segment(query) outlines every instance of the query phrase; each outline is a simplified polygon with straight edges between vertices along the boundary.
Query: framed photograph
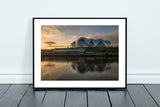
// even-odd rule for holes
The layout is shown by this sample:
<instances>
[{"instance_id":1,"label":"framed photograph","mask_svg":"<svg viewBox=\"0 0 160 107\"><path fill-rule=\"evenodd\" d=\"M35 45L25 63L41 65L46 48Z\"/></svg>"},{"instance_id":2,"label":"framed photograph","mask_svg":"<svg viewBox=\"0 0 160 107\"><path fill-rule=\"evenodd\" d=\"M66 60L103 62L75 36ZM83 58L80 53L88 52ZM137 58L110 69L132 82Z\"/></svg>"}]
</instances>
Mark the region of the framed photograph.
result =
<instances>
[{"instance_id":1,"label":"framed photograph","mask_svg":"<svg viewBox=\"0 0 160 107\"><path fill-rule=\"evenodd\" d=\"M33 18L33 86L35 89L48 88L126 88L127 56L127 50L126 52L127 46L127 18Z\"/></svg>"}]
</instances>

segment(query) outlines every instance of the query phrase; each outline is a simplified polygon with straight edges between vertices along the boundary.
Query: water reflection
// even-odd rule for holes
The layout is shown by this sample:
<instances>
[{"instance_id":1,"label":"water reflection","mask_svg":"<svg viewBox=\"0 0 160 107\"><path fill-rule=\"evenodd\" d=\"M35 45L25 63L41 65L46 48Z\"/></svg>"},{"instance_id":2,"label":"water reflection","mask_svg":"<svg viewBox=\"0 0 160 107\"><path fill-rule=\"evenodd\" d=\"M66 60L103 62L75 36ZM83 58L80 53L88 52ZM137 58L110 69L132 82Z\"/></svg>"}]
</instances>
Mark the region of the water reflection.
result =
<instances>
[{"instance_id":1,"label":"water reflection","mask_svg":"<svg viewBox=\"0 0 160 107\"><path fill-rule=\"evenodd\" d=\"M56 57L52 58L44 57L46 58L42 58L41 65L41 79L44 80L118 80L118 58L116 57L107 57L109 58L103 57Z\"/></svg>"},{"instance_id":2,"label":"water reflection","mask_svg":"<svg viewBox=\"0 0 160 107\"><path fill-rule=\"evenodd\" d=\"M84 73L89 71L93 72L94 71L100 72L111 69L111 66L110 65L102 64L96 64L98 65L94 64L90 64L80 63L74 63L70 66L75 70L76 70L80 73Z\"/></svg>"}]
</instances>

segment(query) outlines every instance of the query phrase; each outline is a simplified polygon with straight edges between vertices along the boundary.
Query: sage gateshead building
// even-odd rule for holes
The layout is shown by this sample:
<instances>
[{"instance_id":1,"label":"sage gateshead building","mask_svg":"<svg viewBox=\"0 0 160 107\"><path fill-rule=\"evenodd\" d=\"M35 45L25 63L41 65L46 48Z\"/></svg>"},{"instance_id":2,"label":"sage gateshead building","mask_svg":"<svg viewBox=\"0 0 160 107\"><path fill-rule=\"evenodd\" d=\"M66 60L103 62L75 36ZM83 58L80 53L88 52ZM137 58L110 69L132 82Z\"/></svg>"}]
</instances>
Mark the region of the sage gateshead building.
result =
<instances>
[{"instance_id":1,"label":"sage gateshead building","mask_svg":"<svg viewBox=\"0 0 160 107\"><path fill-rule=\"evenodd\" d=\"M78 40L74 41L71 43L71 47L105 47L111 45L111 42L107 40L99 39L88 39L84 37L79 38Z\"/></svg>"}]
</instances>

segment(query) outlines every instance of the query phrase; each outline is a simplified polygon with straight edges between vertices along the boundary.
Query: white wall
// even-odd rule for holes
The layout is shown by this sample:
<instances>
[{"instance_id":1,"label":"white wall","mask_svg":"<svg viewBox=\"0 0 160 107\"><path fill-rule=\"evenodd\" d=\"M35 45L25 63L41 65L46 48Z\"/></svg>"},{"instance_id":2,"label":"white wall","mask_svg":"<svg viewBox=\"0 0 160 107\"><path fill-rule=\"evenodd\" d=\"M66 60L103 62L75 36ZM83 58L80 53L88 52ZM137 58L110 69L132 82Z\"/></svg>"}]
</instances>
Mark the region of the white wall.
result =
<instances>
[{"instance_id":1,"label":"white wall","mask_svg":"<svg viewBox=\"0 0 160 107\"><path fill-rule=\"evenodd\" d=\"M160 83L160 47L160 16L159 12L160 8L160 0L98 0L38 0L1 0L0 3L0 83L32 83L32 17L127 17L128 19L128 53L128 83Z\"/></svg>"}]
</instances>

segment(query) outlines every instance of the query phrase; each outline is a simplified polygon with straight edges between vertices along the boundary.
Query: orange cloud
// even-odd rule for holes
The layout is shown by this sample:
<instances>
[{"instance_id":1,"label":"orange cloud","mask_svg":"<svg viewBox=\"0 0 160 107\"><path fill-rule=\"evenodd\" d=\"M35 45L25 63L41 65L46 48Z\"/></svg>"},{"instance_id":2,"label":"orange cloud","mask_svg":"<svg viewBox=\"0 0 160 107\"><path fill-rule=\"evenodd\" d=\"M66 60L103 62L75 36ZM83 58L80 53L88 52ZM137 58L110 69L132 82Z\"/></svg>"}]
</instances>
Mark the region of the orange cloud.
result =
<instances>
[{"instance_id":1,"label":"orange cloud","mask_svg":"<svg viewBox=\"0 0 160 107\"><path fill-rule=\"evenodd\" d=\"M50 49L61 48L65 48L69 46L68 44L61 42L56 42L51 41L47 42L41 42L41 49Z\"/></svg>"},{"instance_id":2,"label":"orange cloud","mask_svg":"<svg viewBox=\"0 0 160 107\"><path fill-rule=\"evenodd\" d=\"M75 39L78 37L75 35L70 38Z\"/></svg>"},{"instance_id":3,"label":"orange cloud","mask_svg":"<svg viewBox=\"0 0 160 107\"><path fill-rule=\"evenodd\" d=\"M41 28L41 41L44 42L52 40L55 41L55 37L57 39L61 38L63 33L58 30L56 26L51 25L51 26L46 25L42 25Z\"/></svg>"},{"instance_id":4,"label":"orange cloud","mask_svg":"<svg viewBox=\"0 0 160 107\"><path fill-rule=\"evenodd\" d=\"M55 26L51 26L43 25L41 27L41 36L52 36L54 34L59 34L60 32Z\"/></svg>"}]
</instances>

